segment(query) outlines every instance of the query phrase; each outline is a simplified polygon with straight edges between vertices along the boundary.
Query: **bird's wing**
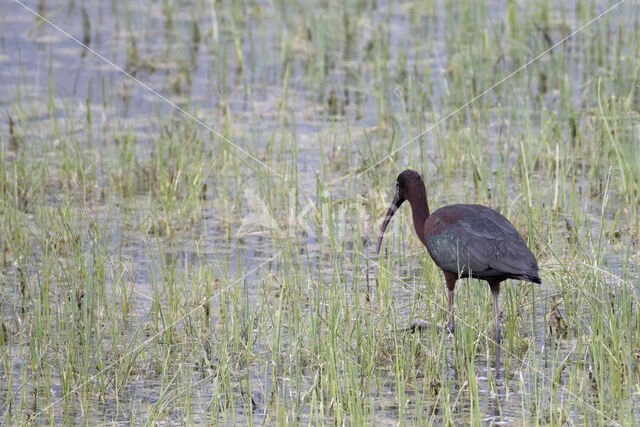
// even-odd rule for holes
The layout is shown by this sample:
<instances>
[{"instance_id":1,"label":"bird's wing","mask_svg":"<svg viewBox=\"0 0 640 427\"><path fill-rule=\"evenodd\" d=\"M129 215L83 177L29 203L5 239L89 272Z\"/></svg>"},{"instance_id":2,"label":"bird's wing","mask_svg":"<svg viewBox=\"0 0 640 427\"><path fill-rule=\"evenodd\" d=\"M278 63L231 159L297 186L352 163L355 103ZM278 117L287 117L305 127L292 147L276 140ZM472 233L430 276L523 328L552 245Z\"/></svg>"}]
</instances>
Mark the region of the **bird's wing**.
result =
<instances>
[{"instance_id":1,"label":"bird's wing","mask_svg":"<svg viewBox=\"0 0 640 427\"><path fill-rule=\"evenodd\" d=\"M426 235L428 249L433 259L440 268L463 275L477 275L482 277L533 275L537 277L538 268L535 258L513 226L508 220L498 213L488 208L475 205L455 205L460 215L450 215L442 214L442 222L447 224L440 224L439 232Z\"/></svg>"},{"instance_id":2,"label":"bird's wing","mask_svg":"<svg viewBox=\"0 0 640 427\"><path fill-rule=\"evenodd\" d=\"M514 239L510 237L504 240L497 245L498 249L494 255L490 265L491 268L515 275L532 275L537 277L538 267L535 257L526 245L522 238Z\"/></svg>"}]
</instances>

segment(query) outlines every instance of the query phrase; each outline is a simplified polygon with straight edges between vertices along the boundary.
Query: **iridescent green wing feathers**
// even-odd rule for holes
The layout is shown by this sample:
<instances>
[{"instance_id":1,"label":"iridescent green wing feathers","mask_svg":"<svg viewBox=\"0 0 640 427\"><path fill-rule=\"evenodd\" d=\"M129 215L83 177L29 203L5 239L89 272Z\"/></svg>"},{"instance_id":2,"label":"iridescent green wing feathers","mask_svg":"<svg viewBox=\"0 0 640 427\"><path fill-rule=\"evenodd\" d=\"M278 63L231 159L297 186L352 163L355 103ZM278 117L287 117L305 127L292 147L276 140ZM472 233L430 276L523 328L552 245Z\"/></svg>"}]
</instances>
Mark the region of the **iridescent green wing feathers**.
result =
<instances>
[{"instance_id":1,"label":"iridescent green wing feathers","mask_svg":"<svg viewBox=\"0 0 640 427\"><path fill-rule=\"evenodd\" d=\"M489 208L478 205L450 205L435 211L428 219L425 229L425 235L428 250L437 265L444 270L456 273L463 277L470 276L486 279L494 278L503 280L509 278L539 282L537 264L535 258L513 226L504 216Z\"/></svg>"}]
</instances>

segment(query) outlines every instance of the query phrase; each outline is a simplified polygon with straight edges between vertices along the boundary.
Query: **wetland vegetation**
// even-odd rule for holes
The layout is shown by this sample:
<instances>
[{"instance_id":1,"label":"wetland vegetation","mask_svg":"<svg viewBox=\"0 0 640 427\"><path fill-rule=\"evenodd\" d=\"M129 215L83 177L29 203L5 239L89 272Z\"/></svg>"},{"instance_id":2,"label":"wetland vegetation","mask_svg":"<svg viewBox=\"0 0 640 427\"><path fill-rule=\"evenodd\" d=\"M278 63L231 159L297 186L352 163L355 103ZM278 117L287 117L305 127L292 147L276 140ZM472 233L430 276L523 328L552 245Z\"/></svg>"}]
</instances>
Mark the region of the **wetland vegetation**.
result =
<instances>
[{"instance_id":1,"label":"wetland vegetation","mask_svg":"<svg viewBox=\"0 0 640 427\"><path fill-rule=\"evenodd\" d=\"M2 0L0 22L0 422L4 424L57 423L388 424L635 424L640 417L640 8L636 1L451 1L165 0L161 2L46 0ZM432 328L416 335L395 332L420 317L444 324L448 315L444 279L414 234L409 209L398 212L386 235L384 251L375 255L376 237L399 171L414 168L423 174L432 210L450 203L480 203L500 211L515 225L538 259L543 284L504 281L501 294L504 375L498 377L492 367L492 296L485 282L461 280L456 289L456 332L452 338Z\"/></svg>"}]
</instances>

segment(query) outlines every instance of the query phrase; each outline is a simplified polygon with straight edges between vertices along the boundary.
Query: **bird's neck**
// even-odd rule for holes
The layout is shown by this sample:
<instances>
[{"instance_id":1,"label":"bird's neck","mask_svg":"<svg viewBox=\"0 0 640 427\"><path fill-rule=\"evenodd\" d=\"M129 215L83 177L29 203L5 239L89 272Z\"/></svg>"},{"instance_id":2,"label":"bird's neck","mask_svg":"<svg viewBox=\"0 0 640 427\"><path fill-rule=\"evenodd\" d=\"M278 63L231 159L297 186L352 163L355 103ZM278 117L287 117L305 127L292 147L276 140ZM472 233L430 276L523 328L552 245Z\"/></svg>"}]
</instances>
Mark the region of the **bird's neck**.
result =
<instances>
[{"instance_id":1,"label":"bird's neck","mask_svg":"<svg viewBox=\"0 0 640 427\"><path fill-rule=\"evenodd\" d=\"M425 223L430 214L426 195L426 191L423 187L420 191L415 191L408 200L411 206L414 227L417 234L422 243L426 246Z\"/></svg>"}]
</instances>

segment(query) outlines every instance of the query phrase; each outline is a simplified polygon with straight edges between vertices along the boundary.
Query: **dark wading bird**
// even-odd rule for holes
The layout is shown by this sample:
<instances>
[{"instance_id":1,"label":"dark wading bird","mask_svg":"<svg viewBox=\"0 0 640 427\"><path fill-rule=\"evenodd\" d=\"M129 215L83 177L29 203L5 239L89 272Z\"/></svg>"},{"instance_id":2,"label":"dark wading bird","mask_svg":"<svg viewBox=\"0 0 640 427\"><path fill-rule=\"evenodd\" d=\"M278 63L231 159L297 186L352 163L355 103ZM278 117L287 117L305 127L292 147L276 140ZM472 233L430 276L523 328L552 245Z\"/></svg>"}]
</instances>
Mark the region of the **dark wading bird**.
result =
<instances>
[{"instance_id":1,"label":"dark wading bird","mask_svg":"<svg viewBox=\"0 0 640 427\"><path fill-rule=\"evenodd\" d=\"M412 170L406 170L397 177L396 186L396 193L382 224L376 250L379 252L385 230L395 212L405 200L410 202L414 225L418 237L426 247L432 259L443 271L448 291L449 313L448 330L454 333L454 290L457 279L469 277L485 280L489 283L493 295L494 305L494 326L493 333L496 368L500 362L501 329L499 319L498 296L501 282L507 279L513 279L541 283L536 259L514 227L503 215L485 206L469 204L457 204L445 206L430 214L424 183L420 174ZM410 330L419 329L427 323L423 321L413 323Z\"/></svg>"}]
</instances>

